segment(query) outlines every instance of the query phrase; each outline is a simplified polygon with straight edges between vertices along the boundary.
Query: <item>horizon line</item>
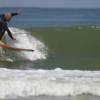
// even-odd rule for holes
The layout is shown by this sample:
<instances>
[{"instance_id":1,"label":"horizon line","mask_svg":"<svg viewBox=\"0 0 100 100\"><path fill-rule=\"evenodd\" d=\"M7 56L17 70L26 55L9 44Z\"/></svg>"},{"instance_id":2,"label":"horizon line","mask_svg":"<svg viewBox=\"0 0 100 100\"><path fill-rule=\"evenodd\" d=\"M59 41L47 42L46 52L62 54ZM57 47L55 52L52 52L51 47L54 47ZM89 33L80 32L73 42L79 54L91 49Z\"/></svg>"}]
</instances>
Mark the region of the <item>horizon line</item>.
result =
<instances>
[{"instance_id":1,"label":"horizon line","mask_svg":"<svg viewBox=\"0 0 100 100\"><path fill-rule=\"evenodd\" d=\"M69 8L71 8L76 9L74 8L79 9L90 9L88 8L93 9L91 8L96 9L100 8L100 7L39 7L27 6L3 6L5 7L1 6L0 7L1 8L59 8L57 9L62 8L66 8L64 9Z\"/></svg>"}]
</instances>

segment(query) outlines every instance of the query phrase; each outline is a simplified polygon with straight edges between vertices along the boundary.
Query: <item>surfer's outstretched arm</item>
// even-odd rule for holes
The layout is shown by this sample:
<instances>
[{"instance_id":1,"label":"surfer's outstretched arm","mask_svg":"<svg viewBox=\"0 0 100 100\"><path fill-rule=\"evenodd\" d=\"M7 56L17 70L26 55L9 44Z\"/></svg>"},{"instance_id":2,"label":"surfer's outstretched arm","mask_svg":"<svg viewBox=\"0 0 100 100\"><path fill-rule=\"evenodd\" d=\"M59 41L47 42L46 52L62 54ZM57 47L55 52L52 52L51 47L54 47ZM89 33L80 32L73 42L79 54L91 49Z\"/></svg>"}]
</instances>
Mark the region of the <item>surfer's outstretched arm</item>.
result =
<instances>
[{"instance_id":1,"label":"surfer's outstretched arm","mask_svg":"<svg viewBox=\"0 0 100 100\"><path fill-rule=\"evenodd\" d=\"M13 13L8 12L10 13L12 17L15 16L20 15L21 11L21 10L20 8L17 12ZM0 14L0 18L3 19L4 19L5 14Z\"/></svg>"},{"instance_id":2,"label":"surfer's outstretched arm","mask_svg":"<svg viewBox=\"0 0 100 100\"><path fill-rule=\"evenodd\" d=\"M11 13L12 16L14 16L18 15L18 13Z\"/></svg>"},{"instance_id":3,"label":"surfer's outstretched arm","mask_svg":"<svg viewBox=\"0 0 100 100\"><path fill-rule=\"evenodd\" d=\"M11 13L12 18L14 16L16 16L20 14L18 13ZM6 14L2 14L1 13L0 18L4 18L4 15Z\"/></svg>"},{"instance_id":4,"label":"surfer's outstretched arm","mask_svg":"<svg viewBox=\"0 0 100 100\"><path fill-rule=\"evenodd\" d=\"M0 17L1 20L5 20L5 17L4 19L5 15L6 14L1 14ZM11 13L11 17L19 15L19 13Z\"/></svg>"}]
</instances>

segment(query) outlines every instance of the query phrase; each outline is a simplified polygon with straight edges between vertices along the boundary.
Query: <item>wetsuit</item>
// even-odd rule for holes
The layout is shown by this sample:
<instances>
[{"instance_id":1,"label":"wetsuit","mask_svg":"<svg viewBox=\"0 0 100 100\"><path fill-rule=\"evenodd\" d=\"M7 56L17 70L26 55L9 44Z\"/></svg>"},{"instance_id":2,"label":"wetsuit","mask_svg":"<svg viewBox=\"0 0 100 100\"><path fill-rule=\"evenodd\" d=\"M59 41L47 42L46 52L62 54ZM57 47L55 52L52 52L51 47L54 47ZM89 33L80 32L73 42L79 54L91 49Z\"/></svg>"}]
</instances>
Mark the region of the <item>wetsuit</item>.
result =
<instances>
[{"instance_id":1,"label":"wetsuit","mask_svg":"<svg viewBox=\"0 0 100 100\"><path fill-rule=\"evenodd\" d=\"M0 23L0 41L4 35L4 34L6 30L11 39L13 39L13 37L8 27L7 22L4 17L4 14L0 15L0 20L1 18ZM11 13L12 16L14 16L18 15L18 13Z\"/></svg>"}]
</instances>

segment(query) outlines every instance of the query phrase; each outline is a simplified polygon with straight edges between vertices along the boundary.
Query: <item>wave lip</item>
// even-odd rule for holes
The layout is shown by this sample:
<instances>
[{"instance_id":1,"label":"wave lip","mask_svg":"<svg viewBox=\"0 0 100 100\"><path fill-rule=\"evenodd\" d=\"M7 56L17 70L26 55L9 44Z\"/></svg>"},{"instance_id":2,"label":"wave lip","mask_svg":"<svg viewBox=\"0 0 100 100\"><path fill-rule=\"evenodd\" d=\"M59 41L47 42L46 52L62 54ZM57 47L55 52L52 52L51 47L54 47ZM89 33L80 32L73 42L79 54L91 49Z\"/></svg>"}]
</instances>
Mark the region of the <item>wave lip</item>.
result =
<instances>
[{"instance_id":1,"label":"wave lip","mask_svg":"<svg viewBox=\"0 0 100 100\"><path fill-rule=\"evenodd\" d=\"M22 96L20 97L35 96L43 95L54 96L67 96L69 95L74 96L84 94L88 94L100 96L100 72L98 71L84 71L72 70L74 71L68 70L33 70L13 70L1 68L0 71L0 98L13 97Z\"/></svg>"}]
</instances>

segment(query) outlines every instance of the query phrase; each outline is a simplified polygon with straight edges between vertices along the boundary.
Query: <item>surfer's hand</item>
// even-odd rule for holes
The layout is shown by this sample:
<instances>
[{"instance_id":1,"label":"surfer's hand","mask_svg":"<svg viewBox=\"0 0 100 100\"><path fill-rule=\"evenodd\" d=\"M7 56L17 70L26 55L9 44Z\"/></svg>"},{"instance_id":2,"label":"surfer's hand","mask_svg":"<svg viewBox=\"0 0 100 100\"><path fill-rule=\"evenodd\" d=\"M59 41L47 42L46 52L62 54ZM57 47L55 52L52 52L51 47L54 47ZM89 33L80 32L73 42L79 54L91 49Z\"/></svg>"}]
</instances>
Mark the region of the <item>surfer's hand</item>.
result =
<instances>
[{"instance_id":1,"label":"surfer's hand","mask_svg":"<svg viewBox=\"0 0 100 100\"><path fill-rule=\"evenodd\" d=\"M16 40L16 38L13 38L13 40Z\"/></svg>"}]
</instances>

